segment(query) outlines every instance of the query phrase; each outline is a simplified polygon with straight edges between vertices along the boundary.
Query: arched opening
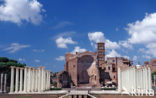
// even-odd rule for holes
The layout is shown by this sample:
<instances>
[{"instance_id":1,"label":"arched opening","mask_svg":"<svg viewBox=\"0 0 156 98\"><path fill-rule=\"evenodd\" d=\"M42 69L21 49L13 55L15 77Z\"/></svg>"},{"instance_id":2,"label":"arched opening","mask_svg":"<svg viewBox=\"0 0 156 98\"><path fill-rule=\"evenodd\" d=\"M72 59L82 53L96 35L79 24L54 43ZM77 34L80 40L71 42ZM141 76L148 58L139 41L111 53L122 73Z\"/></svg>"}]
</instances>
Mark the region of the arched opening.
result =
<instances>
[{"instance_id":1,"label":"arched opening","mask_svg":"<svg viewBox=\"0 0 156 98\"><path fill-rule=\"evenodd\" d=\"M88 84L89 82L89 76L87 70L91 65L92 64L94 60L92 56L88 55L85 55L81 57L78 59L78 84Z\"/></svg>"}]
</instances>

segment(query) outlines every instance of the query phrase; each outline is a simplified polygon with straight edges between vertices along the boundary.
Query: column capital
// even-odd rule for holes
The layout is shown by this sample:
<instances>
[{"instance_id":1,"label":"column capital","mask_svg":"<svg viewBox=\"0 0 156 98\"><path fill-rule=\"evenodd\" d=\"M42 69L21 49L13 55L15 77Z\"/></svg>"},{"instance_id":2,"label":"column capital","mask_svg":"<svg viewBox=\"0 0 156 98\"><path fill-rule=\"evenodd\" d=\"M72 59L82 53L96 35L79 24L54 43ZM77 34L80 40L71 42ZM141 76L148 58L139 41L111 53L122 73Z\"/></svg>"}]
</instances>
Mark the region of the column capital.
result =
<instances>
[{"instance_id":1,"label":"column capital","mask_svg":"<svg viewBox=\"0 0 156 98\"><path fill-rule=\"evenodd\" d=\"M20 67L15 67L16 69L20 69Z\"/></svg>"},{"instance_id":2,"label":"column capital","mask_svg":"<svg viewBox=\"0 0 156 98\"><path fill-rule=\"evenodd\" d=\"M10 68L15 68L15 66L10 66Z\"/></svg>"},{"instance_id":3,"label":"column capital","mask_svg":"<svg viewBox=\"0 0 156 98\"><path fill-rule=\"evenodd\" d=\"M25 68L20 67L20 70L23 70Z\"/></svg>"},{"instance_id":4,"label":"column capital","mask_svg":"<svg viewBox=\"0 0 156 98\"><path fill-rule=\"evenodd\" d=\"M33 67L28 67L26 68L31 69Z\"/></svg>"},{"instance_id":5,"label":"column capital","mask_svg":"<svg viewBox=\"0 0 156 98\"><path fill-rule=\"evenodd\" d=\"M46 68L43 66L38 66L38 68Z\"/></svg>"}]
</instances>

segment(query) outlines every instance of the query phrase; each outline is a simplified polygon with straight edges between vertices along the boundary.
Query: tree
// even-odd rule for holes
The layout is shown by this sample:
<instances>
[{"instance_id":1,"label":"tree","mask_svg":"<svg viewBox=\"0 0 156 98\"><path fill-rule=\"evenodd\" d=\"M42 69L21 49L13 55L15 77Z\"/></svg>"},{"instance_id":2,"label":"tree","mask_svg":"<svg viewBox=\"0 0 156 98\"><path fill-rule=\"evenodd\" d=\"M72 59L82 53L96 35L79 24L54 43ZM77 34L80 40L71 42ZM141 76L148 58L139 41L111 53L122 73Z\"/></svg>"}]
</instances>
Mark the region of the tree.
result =
<instances>
[{"instance_id":1,"label":"tree","mask_svg":"<svg viewBox=\"0 0 156 98\"><path fill-rule=\"evenodd\" d=\"M154 75L156 75L156 71L152 73L152 83L154 83Z\"/></svg>"},{"instance_id":2,"label":"tree","mask_svg":"<svg viewBox=\"0 0 156 98\"><path fill-rule=\"evenodd\" d=\"M18 63L18 61L17 60L9 59L5 57L0 57L0 72L3 73L8 73L10 70L10 66L22 67L26 66L26 64Z\"/></svg>"},{"instance_id":3,"label":"tree","mask_svg":"<svg viewBox=\"0 0 156 98\"><path fill-rule=\"evenodd\" d=\"M0 57L0 62L8 62L10 60L8 58L4 57Z\"/></svg>"},{"instance_id":4,"label":"tree","mask_svg":"<svg viewBox=\"0 0 156 98\"><path fill-rule=\"evenodd\" d=\"M11 73L10 66L23 67L27 65L25 64L20 63L16 60L10 59L6 57L0 57L0 73L6 73L8 75L7 78L7 85L9 88L10 82Z\"/></svg>"}]
</instances>

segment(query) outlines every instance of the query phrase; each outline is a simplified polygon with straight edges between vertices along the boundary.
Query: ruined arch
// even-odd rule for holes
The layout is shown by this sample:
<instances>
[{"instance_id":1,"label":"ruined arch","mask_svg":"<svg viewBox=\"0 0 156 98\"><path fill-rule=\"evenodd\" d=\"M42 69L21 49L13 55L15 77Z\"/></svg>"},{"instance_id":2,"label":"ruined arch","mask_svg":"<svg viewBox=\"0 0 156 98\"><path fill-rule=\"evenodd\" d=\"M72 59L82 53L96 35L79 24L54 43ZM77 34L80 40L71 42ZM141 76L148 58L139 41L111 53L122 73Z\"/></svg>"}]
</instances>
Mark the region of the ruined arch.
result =
<instances>
[{"instance_id":1,"label":"ruined arch","mask_svg":"<svg viewBox=\"0 0 156 98\"><path fill-rule=\"evenodd\" d=\"M78 59L78 84L88 84L89 82L89 76L87 70L91 65L93 63L94 59L91 55L84 55L79 58Z\"/></svg>"}]
</instances>

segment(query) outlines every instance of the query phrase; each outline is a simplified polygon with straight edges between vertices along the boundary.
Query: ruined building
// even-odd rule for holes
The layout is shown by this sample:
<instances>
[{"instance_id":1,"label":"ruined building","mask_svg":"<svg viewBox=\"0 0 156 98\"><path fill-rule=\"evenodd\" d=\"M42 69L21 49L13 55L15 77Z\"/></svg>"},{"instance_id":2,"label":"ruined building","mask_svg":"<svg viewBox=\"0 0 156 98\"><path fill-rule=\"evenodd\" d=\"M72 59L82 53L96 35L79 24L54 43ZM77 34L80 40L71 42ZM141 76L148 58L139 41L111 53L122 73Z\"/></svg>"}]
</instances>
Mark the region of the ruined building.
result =
<instances>
[{"instance_id":1,"label":"ruined building","mask_svg":"<svg viewBox=\"0 0 156 98\"><path fill-rule=\"evenodd\" d=\"M73 86L80 87L99 87L104 86L109 82L111 81L115 85L117 85L117 66L129 67L132 63L131 61L122 57L113 57L107 58L107 61L105 61L105 44L101 42L97 44L97 52L88 52L88 51L80 53L78 52L75 54L67 53L65 59L65 70L57 75L58 81L58 87L69 87Z\"/></svg>"},{"instance_id":2,"label":"ruined building","mask_svg":"<svg viewBox=\"0 0 156 98\"><path fill-rule=\"evenodd\" d=\"M156 59L151 59L149 63L149 61L145 61L144 64L145 66L149 66L151 69L152 74L154 72L156 72Z\"/></svg>"}]
</instances>

